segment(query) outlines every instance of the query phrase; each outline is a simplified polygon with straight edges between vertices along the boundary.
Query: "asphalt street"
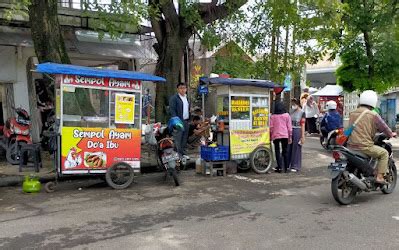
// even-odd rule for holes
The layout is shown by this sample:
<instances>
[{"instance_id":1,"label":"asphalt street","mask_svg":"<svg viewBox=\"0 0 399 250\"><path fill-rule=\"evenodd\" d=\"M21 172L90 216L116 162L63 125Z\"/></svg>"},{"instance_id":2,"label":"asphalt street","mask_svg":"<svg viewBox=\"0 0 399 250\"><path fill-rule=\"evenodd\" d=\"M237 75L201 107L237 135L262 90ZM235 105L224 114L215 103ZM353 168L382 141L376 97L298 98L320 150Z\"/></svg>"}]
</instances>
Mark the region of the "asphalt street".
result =
<instances>
[{"instance_id":1,"label":"asphalt street","mask_svg":"<svg viewBox=\"0 0 399 250\"><path fill-rule=\"evenodd\" d=\"M172 180L163 181L161 173L148 174L137 177L134 184L126 190L112 190L99 180L80 180L61 183L55 193L23 194L20 187L0 188L0 249L58 249L62 248L75 249L399 249L399 190L389 195L384 195L380 192L360 194L352 205L340 206L333 200L330 189L330 181L326 166L332 159L329 153L321 149L316 138L308 138L304 147L303 171L299 173L258 175L252 172L240 173L226 177L206 177L195 174L192 169L181 173L182 186L174 188ZM399 143L395 143L395 150L399 150ZM399 151L395 153L399 159Z\"/></svg>"}]
</instances>

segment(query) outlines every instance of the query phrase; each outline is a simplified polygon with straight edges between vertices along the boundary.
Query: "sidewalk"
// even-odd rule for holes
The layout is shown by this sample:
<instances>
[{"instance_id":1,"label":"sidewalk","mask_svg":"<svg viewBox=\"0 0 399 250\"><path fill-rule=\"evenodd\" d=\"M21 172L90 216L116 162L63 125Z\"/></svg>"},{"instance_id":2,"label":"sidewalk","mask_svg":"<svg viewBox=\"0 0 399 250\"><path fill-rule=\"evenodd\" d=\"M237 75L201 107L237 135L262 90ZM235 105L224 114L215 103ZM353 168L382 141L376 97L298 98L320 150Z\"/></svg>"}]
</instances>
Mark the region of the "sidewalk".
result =
<instances>
[{"instance_id":1,"label":"sidewalk","mask_svg":"<svg viewBox=\"0 0 399 250\"><path fill-rule=\"evenodd\" d=\"M42 151L42 160L43 168L41 168L39 173L36 173L33 168L24 168L22 172L19 172L19 165L12 165L8 164L5 158L0 156L0 187L10 186L21 185L26 175L33 175L38 176L41 182L47 182L55 179L54 162L48 152ZM157 170L157 163L156 152L153 152L151 148L146 145L142 145L141 164L142 172L145 173L149 172L153 172ZM197 150L189 150L188 153L191 159L187 163L188 166L195 164L195 160L199 157L199 149Z\"/></svg>"}]
</instances>

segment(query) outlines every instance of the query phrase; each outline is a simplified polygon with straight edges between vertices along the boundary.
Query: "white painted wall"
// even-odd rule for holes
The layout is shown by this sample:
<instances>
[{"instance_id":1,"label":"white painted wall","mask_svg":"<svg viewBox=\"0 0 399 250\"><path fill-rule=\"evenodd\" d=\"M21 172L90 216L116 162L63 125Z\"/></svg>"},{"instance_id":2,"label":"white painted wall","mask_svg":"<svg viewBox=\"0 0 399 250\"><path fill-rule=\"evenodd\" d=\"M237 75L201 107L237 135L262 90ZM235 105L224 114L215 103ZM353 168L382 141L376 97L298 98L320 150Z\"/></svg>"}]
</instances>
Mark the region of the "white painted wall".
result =
<instances>
[{"instance_id":1,"label":"white painted wall","mask_svg":"<svg viewBox=\"0 0 399 250\"><path fill-rule=\"evenodd\" d=\"M28 58L34 55L34 51L33 48L29 48L12 46L0 46L0 82L9 83L13 83L14 93L14 97L15 107L21 107L29 111L29 106L28 93L27 82L26 65Z\"/></svg>"},{"instance_id":2,"label":"white painted wall","mask_svg":"<svg viewBox=\"0 0 399 250\"><path fill-rule=\"evenodd\" d=\"M34 51L33 48L19 47L18 46L16 56L16 75L14 85L14 97L15 107L21 107L29 112L29 99L27 81L27 76L26 67L28 58L34 55Z\"/></svg>"}]
</instances>

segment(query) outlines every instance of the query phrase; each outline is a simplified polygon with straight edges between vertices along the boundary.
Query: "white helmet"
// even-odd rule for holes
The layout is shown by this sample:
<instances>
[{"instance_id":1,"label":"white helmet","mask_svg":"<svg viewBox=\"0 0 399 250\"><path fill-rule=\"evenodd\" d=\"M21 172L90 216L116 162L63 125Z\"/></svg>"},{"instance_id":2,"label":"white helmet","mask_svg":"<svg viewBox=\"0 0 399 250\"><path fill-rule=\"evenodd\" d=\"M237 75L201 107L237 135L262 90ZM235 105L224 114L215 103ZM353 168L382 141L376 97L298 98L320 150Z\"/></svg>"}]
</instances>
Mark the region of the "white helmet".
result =
<instances>
[{"instance_id":1,"label":"white helmet","mask_svg":"<svg viewBox=\"0 0 399 250\"><path fill-rule=\"evenodd\" d=\"M326 103L326 108L329 110L335 110L337 107L337 103L335 101L331 100Z\"/></svg>"},{"instance_id":2,"label":"white helmet","mask_svg":"<svg viewBox=\"0 0 399 250\"><path fill-rule=\"evenodd\" d=\"M359 103L361 105L367 105L373 107L371 108L375 108L377 105L378 100L378 96L376 92L371 90L367 90L363 92L362 92L360 96Z\"/></svg>"}]
</instances>

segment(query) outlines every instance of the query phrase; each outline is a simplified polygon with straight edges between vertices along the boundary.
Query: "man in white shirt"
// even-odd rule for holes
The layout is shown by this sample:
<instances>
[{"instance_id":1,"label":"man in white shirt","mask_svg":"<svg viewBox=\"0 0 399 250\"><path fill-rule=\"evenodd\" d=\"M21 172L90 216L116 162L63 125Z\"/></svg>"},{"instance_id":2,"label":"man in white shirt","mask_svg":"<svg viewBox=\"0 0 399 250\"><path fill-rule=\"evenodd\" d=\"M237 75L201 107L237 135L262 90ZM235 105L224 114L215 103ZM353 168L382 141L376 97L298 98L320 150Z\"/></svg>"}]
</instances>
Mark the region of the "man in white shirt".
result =
<instances>
[{"instance_id":1,"label":"man in white shirt","mask_svg":"<svg viewBox=\"0 0 399 250\"><path fill-rule=\"evenodd\" d=\"M175 143L177 151L181 156L186 156L186 147L188 136L190 113L189 114L190 106L187 96L187 85L184 83L178 83L177 86L177 93L171 97L169 101L169 105L170 113L171 117L179 117L183 121L184 127L184 131L179 131L175 130L173 133Z\"/></svg>"}]
</instances>

